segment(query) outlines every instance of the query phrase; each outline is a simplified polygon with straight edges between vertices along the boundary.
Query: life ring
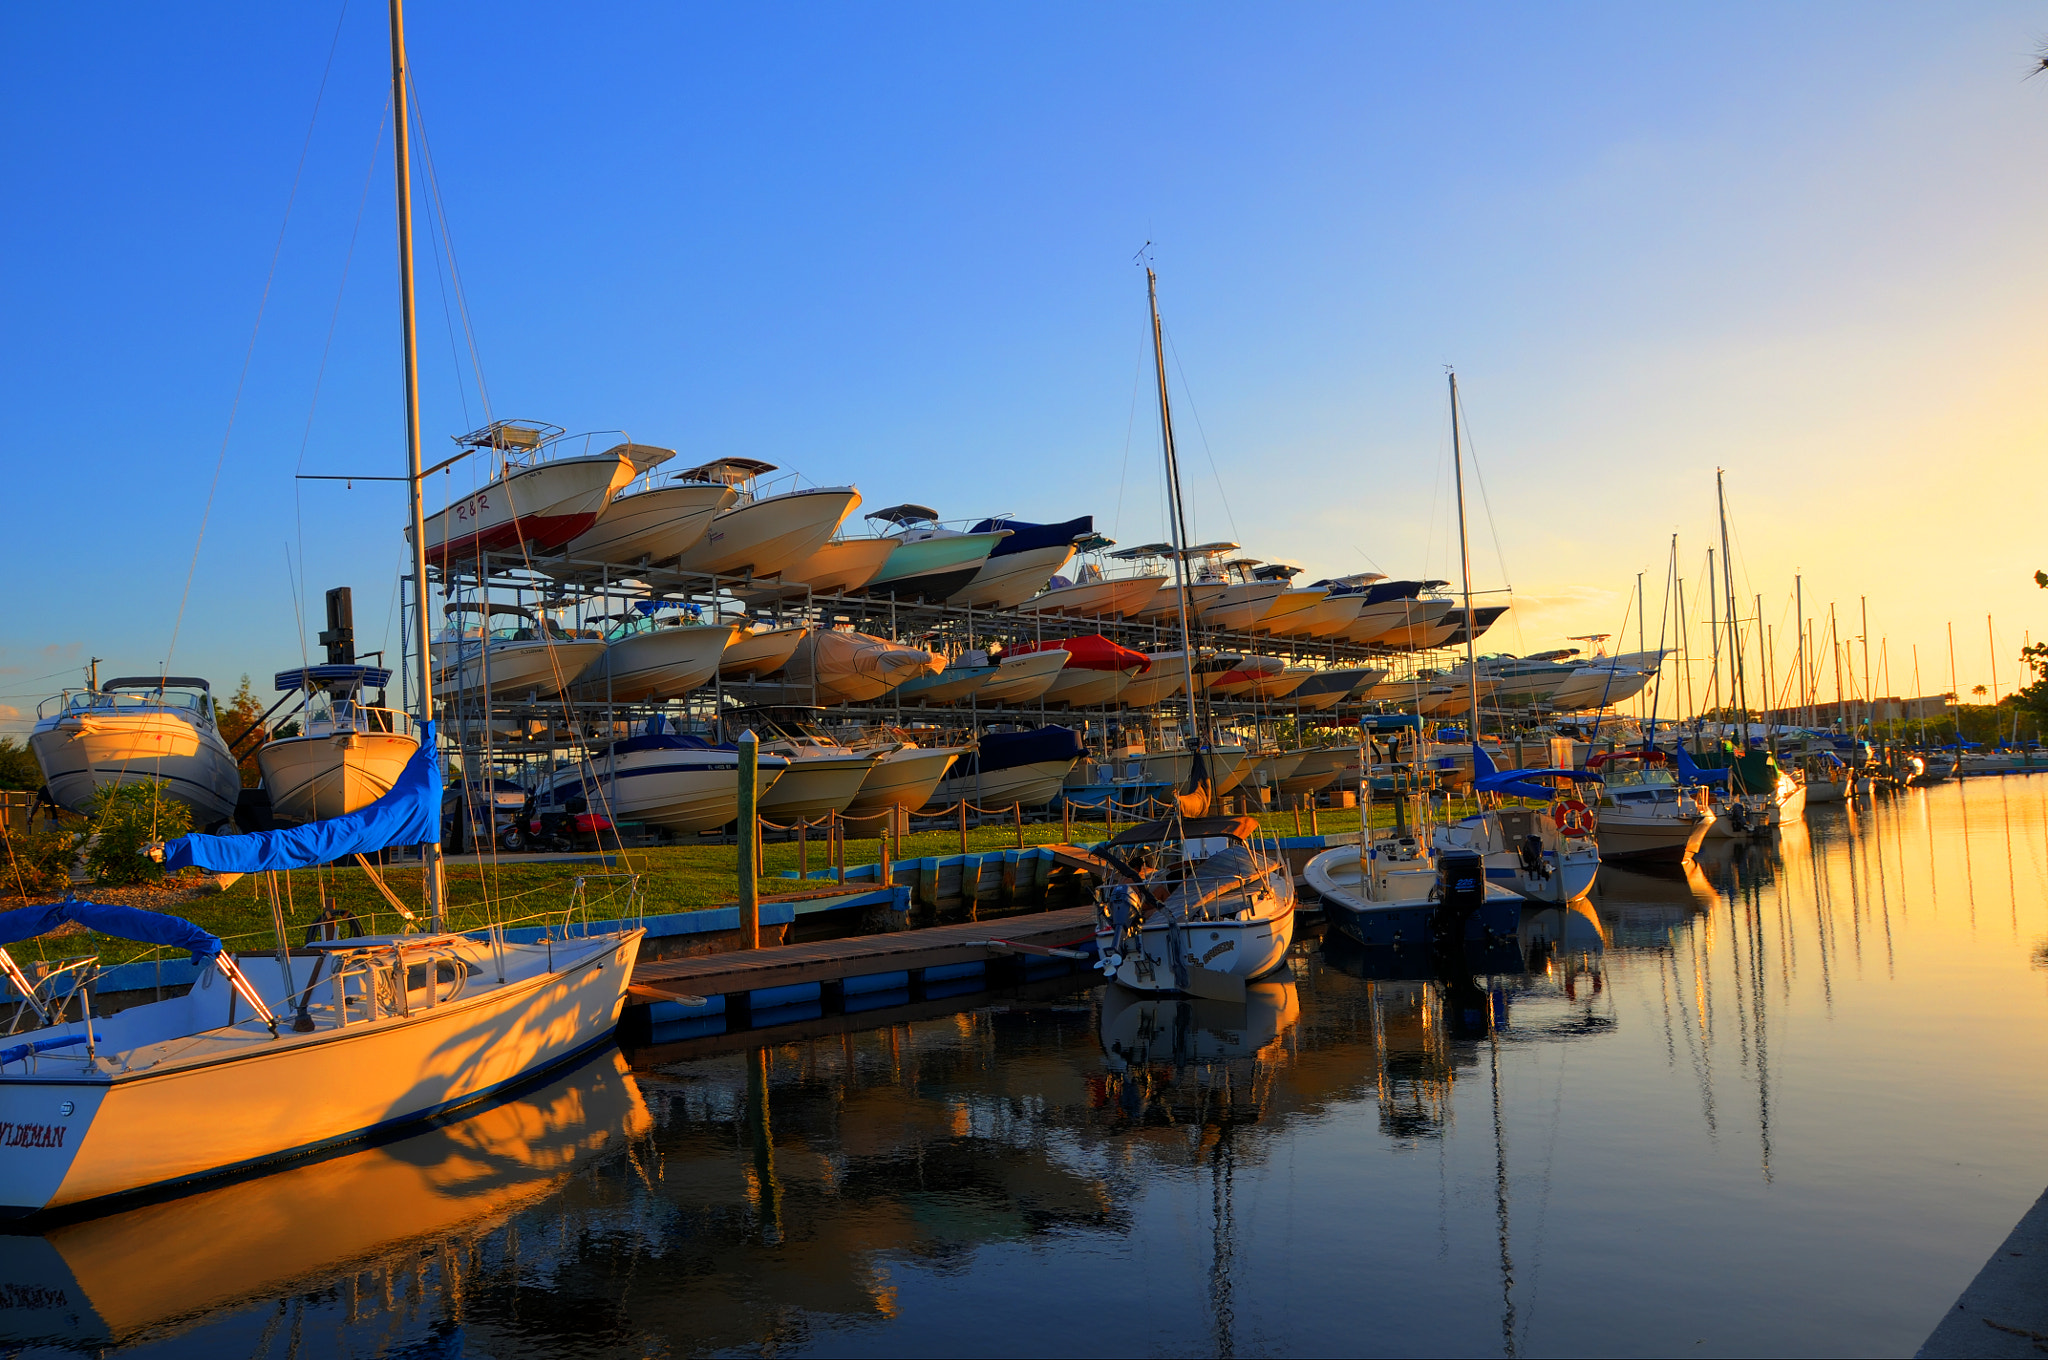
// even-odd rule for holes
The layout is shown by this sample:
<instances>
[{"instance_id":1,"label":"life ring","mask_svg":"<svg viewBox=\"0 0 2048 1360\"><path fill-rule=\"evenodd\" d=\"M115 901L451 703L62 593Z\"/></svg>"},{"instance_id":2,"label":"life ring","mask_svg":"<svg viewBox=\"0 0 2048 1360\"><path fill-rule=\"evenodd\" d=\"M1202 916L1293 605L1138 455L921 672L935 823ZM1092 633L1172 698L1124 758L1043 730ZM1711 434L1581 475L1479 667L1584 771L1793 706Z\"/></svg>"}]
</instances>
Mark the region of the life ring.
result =
<instances>
[{"instance_id":1,"label":"life ring","mask_svg":"<svg viewBox=\"0 0 2048 1360\"><path fill-rule=\"evenodd\" d=\"M1560 830L1566 835L1580 837L1592 835L1596 825L1596 819L1590 808L1582 801L1575 798L1559 803L1554 811Z\"/></svg>"}]
</instances>

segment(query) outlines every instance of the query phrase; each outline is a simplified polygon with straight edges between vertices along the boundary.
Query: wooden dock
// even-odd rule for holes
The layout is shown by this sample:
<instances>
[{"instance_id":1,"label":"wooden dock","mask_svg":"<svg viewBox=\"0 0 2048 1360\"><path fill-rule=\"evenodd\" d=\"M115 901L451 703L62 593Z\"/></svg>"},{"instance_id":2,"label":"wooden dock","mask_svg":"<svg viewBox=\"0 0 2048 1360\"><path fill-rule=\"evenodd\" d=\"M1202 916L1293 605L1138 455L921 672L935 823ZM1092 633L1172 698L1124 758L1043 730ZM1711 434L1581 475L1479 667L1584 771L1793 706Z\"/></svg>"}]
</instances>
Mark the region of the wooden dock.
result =
<instances>
[{"instance_id":1,"label":"wooden dock","mask_svg":"<svg viewBox=\"0 0 2048 1360\"><path fill-rule=\"evenodd\" d=\"M904 974L911 989L918 988L925 970L1006 959L1086 957L1077 950L1092 943L1096 909L1091 905L998 919L639 963L629 990L630 1003L649 1005L670 1002L734 1012L790 989L816 987L829 994L849 979Z\"/></svg>"}]
</instances>

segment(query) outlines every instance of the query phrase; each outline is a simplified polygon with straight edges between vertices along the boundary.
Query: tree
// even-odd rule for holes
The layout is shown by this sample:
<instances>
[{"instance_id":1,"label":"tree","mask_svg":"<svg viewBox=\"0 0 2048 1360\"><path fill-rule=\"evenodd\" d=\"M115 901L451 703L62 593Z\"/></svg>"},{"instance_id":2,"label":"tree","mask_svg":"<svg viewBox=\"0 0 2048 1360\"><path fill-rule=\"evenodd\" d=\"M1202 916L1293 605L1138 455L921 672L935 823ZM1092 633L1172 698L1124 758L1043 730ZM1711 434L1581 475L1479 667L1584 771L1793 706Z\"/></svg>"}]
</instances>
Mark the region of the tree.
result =
<instances>
[{"instance_id":1,"label":"tree","mask_svg":"<svg viewBox=\"0 0 2048 1360\"><path fill-rule=\"evenodd\" d=\"M2048 718L2048 643L2035 643L2023 648L2019 659L2034 675L2034 681L2015 692L2010 701L2034 716L2037 722ZM2048 590L2048 572L2037 570L2033 576L2038 587Z\"/></svg>"},{"instance_id":2,"label":"tree","mask_svg":"<svg viewBox=\"0 0 2048 1360\"><path fill-rule=\"evenodd\" d=\"M26 742L9 737L0 737L0 789L24 791L33 791L42 787L45 782L36 759Z\"/></svg>"},{"instance_id":3,"label":"tree","mask_svg":"<svg viewBox=\"0 0 2048 1360\"><path fill-rule=\"evenodd\" d=\"M243 673L237 690L219 712L221 733L231 749L239 749L240 783L245 787L255 787L260 781L260 772L255 757L257 751L272 735L259 721L263 715L265 706L252 691L249 674ZM243 741L253 728L256 734Z\"/></svg>"}]
</instances>

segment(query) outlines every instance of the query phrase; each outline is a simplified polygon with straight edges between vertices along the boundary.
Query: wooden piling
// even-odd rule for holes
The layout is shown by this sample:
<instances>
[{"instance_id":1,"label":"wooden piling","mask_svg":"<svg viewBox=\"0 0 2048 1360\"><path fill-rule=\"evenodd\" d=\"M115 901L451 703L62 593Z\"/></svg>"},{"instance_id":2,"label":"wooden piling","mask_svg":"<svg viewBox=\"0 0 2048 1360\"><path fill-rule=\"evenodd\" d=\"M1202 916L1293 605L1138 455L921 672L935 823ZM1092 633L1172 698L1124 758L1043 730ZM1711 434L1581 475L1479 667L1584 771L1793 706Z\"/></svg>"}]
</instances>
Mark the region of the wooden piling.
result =
<instances>
[{"instance_id":1,"label":"wooden piling","mask_svg":"<svg viewBox=\"0 0 2048 1360\"><path fill-rule=\"evenodd\" d=\"M739 799L738 820L739 924L742 949L760 948L759 893L759 870L758 763L759 741L752 730L742 733L737 742Z\"/></svg>"}]
</instances>

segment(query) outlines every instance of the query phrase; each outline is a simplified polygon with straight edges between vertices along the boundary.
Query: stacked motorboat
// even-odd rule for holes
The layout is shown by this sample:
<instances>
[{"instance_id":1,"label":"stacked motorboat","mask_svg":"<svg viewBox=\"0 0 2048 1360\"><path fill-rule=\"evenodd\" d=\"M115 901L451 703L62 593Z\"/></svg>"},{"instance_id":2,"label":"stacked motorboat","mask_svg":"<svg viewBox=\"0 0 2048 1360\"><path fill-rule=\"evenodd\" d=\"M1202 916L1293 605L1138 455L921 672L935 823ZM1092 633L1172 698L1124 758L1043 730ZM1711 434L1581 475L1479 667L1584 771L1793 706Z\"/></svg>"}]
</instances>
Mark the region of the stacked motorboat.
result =
<instances>
[{"instance_id":1,"label":"stacked motorboat","mask_svg":"<svg viewBox=\"0 0 2048 1360\"><path fill-rule=\"evenodd\" d=\"M734 494L727 507L717 512L701 538L677 557L677 571L747 578L769 577L805 561L831 540L843 521L861 501L858 490L852 486L798 487L771 492L762 480L778 469L772 464L748 458L729 457L706 463L681 474L682 481L729 488Z\"/></svg>"},{"instance_id":2,"label":"stacked motorboat","mask_svg":"<svg viewBox=\"0 0 2048 1360\"><path fill-rule=\"evenodd\" d=\"M1057 797L1067 777L1085 752L1080 735L1070 728L1055 724L1029 730L985 732L978 740L975 748L960 756L936 788L931 801L942 806L962 800L983 811L998 811L1015 807L1032 809L1044 807Z\"/></svg>"},{"instance_id":3,"label":"stacked motorboat","mask_svg":"<svg viewBox=\"0 0 2048 1360\"><path fill-rule=\"evenodd\" d=\"M353 663L329 663L280 672L273 679L278 692L304 695L297 732L268 740L255 753L273 821L295 823L338 817L368 806L393 788L419 746L409 716L380 702L391 675L390 670ZM377 704L364 703L364 689L375 687L380 692Z\"/></svg>"},{"instance_id":4,"label":"stacked motorboat","mask_svg":"<svg viewBox=\"0 0 2048 1360\"><path fill-rule=\"evenodd\" d=\"M606 654L607 642L595 631L566 629L525 606L499 602L478 603L457 601L444 606L448 617L476 616L485 622L449 627L434 644L434 694L438 701L484 694L497 700L545 699L562 693ZM487 624L501 616L519 620L519 626L493 629Z\"/></svg>"}]
</instances>

